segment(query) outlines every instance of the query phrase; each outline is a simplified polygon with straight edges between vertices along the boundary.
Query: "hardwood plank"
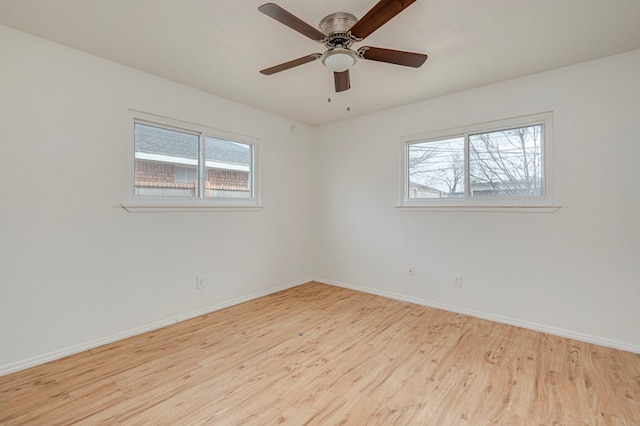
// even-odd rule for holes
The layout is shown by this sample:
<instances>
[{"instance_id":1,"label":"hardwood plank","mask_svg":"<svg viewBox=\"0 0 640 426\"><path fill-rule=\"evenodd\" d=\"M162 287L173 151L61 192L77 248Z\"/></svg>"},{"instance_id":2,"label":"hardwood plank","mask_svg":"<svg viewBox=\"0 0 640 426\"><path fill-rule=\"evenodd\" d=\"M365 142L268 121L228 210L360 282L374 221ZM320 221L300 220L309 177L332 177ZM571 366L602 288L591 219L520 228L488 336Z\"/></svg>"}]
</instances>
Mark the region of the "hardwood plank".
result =
<instances>
[{"instance_id":1,"label":"hardwood plank","mask_svg":"<svg viewBox=\"0 0 640 426\"><path fill-rule=\"evenodd\" d=\"M0 424L15 425L94 424L117 425L172 424L268 424L467 425L490 424L517 425L555 425L640 424L640 355L594 345L317 283L311 283L0 378Z\"/></svg>"}]
</instances>

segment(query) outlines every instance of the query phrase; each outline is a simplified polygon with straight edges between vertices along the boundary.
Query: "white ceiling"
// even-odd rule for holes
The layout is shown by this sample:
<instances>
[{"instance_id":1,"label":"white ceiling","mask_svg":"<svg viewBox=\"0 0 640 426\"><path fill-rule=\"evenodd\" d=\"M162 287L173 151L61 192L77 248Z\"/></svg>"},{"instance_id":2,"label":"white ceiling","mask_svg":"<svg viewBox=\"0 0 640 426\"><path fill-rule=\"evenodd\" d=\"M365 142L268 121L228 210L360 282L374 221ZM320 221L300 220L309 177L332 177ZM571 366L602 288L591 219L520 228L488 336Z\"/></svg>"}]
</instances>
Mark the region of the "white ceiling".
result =
<instances>
[{"instance_id":1,"label":"white ceiling","mask_svg":"<svg viewBox=\"0 0 640 426\"><path fill-rule=\"evenodd\" d=\"M333 92L332 76L318 60L271 76L260 75L259 70L312 53L322 53L324 47L261 13L256 8L267 0L0 0L0 24L16 29L267 111L313 125L317 125L487 84L640 48L640 0L418 0L354 48L367 45L429 54L427 62L419 69L363 60L359 61L351 71L351 90L337 94ZM315 27L324 16L342 10L361 18L378 0L276 0L277 4Z\"/></svg>"}]
</instances>

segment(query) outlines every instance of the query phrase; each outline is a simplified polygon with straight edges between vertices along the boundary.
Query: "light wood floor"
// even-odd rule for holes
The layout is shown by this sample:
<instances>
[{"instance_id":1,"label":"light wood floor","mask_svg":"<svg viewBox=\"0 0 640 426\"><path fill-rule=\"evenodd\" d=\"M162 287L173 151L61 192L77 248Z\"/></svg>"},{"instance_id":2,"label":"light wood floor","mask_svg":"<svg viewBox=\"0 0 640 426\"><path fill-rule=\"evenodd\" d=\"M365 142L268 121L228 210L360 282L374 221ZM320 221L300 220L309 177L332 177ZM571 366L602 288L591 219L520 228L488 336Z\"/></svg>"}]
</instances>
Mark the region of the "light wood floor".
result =
<instances>
[{"instance_id":1,"label":"light wood floor","mask_svg":"<svg viewBox=\"0 0 640 426\"><path fill-rule=\"evenodd\" d=\"M144 424L299 425L477 425L492 424L519 425L640 425L640 355L606 348L451 313L315 283L302 286L17 373L0 377L0 424L38 425L75 424L140 425Z\"/></svg>"}]
</instances>

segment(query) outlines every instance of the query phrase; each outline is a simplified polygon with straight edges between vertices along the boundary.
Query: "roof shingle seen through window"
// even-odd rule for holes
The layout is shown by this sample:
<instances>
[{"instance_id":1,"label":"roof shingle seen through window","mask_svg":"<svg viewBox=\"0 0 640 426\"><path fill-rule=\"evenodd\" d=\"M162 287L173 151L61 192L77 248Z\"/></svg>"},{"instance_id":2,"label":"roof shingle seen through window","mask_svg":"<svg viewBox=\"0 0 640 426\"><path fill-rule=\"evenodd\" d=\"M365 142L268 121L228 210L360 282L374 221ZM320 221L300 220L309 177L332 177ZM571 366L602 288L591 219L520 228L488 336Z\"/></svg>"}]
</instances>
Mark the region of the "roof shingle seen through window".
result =
<instances>
[{"instance_id":1,"label":"roof shingle seen through window","mask_svg":"<svg viewBox=\"0 0 640 426\"><path fill-rule=\"evenodd\" d=\"M135 151L139 152L193 159L198 160L198 135L137 123L135 123ZM205 144L206 160L244 165L250 165L251 161L250 145L236 142L218 139L207 136Z\"/></svg>"}]
</instances>

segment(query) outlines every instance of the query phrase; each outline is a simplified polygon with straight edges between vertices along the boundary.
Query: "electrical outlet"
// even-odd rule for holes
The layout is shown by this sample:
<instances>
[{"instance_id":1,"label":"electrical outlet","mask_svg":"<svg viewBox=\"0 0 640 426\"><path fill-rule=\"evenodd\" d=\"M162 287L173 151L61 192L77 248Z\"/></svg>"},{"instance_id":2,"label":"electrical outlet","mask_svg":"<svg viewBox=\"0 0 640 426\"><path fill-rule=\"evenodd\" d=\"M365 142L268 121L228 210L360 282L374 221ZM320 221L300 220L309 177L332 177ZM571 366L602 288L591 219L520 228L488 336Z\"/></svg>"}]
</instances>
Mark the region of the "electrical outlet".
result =
<instances>
[{"instance_id":1,"label":"electrical outlet","mask_svg":"<svg viewBox=\"0 0 640 426\"><path fill-rule=\"evenodd\" d=\"M196 279L196 288L197 290L201 290L205 288L206 286L206 281L204 276L197 276Z\"/></svg>"},{"instance_id":2,"label":"electrical outlet","mask_svg":"<svg viewBox=\"0 0 640 426\"><path fill-rule=\"evenodd\" d=\"M409 266L408 269L408 277L414 277L415 273L415 268L413 266Z\"/></svg>"},{"instance_id":3,"label":"electrical outlet","mask_svg":"<svg viewBox=\"0 0 640 426\"><path fill-rule=\"evenodd\" d=\"M462 276L461 274L457 274L452 276L452 286L454 287L458 287L458 288L462 287Z\"/></svg>"}]
</instances>

